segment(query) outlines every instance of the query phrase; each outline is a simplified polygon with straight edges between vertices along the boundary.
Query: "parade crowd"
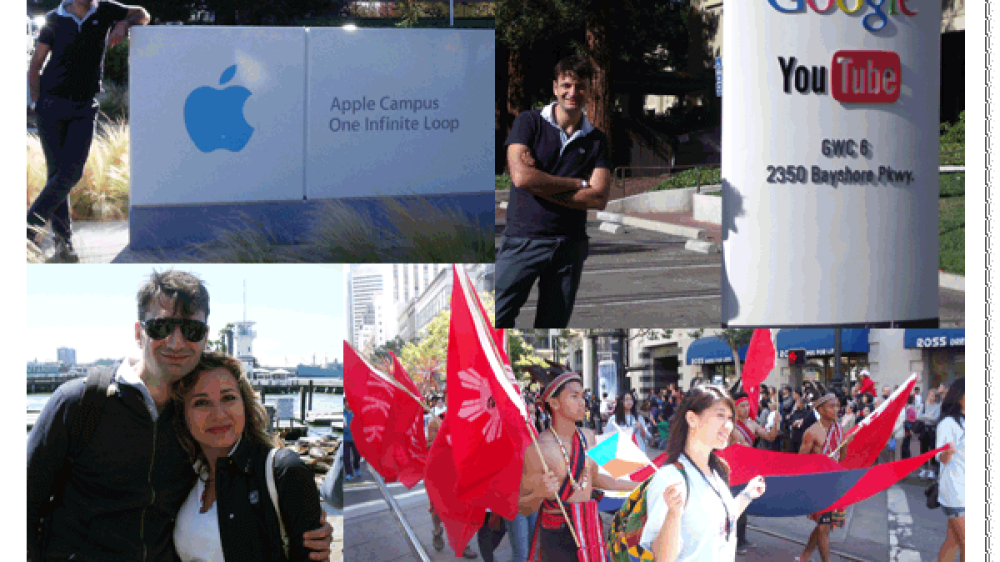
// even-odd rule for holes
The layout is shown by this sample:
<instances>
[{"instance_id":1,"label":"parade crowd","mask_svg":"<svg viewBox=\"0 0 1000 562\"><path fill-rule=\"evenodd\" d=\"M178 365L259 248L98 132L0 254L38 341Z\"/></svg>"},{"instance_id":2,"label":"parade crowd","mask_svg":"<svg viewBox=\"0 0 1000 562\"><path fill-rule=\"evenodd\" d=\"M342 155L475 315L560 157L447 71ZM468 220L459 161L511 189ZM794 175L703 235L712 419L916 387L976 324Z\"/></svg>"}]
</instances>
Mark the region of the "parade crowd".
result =
<instances>
[{"instance_id":1,"label":"parade crowd","mask_svg":"<svg viewBox=\"0 0 1000 562\"><path fill-rule=\"evenodd\" d=\"M581 524L574 534L564 522L552 497L561 496L564 510L584 506L578 521L586 521L585 508L596 489L633 490L638 483L607 478L583 460L583 453L598 437L630 428L640 449L651 458L665 450L675 460L660 470L662 478L650 478L644 491L649 505L642 506L642 545L653 560L731 560L757 546L746 539L746 506L764 492L763 477L750 484L758 489L734 498L728 490L728 468L713 452L735 443L785 453L823 453L836 459L852 428L878 409L896 389L885 385L879 391L866 372L846 391L809 381L797 388L761 386L758 416L751 418L747 394L713 385L694 385L686 392L674 384L639 397L633 390L613 396L583 390L579 374L565 372L560 387L553 390L554 380L535 391L528 387L521 391L545 459L535 470L528 465L542 462L530 447L526 453L520 513L511 521L489 512L476 536L478 554L468 545L462 554L467 559L494 560L494 552L506 535L511 544L513 561L540 560L616 560L607 550L601 532ZM939 480L941 502L949 521L939 559L951 561L960 552L964 561L964 378L950 385L943 384L924 393L916 386L895 423L893 435L877 462L891 462L927 452L948 442L956 447L934 457L914 475L923 480ZM808 516L817 524L799 560L809 560L816 550L823 561L830 560L829 532L845 523L843 510ZM446 412L444 394L425 395L429 409L424 419L429 449ZM724 509L689 509L678 485L689 495L708 494L699 505L718 496ZM703 532L697 538L685 536L712 517L722 518L719 537ZM445 548L444 528L432 505L432 544L437 551ZM345 465L349 478L357 474L358 455L352 450ZM707 431L697 422L709 419L714 407L719 421ZM684 513L676 524L667 515L671 508ZM608 528L594 513L592 525ZM548 456L550 439L556 454Z\"/></svg>"}]
</instances>

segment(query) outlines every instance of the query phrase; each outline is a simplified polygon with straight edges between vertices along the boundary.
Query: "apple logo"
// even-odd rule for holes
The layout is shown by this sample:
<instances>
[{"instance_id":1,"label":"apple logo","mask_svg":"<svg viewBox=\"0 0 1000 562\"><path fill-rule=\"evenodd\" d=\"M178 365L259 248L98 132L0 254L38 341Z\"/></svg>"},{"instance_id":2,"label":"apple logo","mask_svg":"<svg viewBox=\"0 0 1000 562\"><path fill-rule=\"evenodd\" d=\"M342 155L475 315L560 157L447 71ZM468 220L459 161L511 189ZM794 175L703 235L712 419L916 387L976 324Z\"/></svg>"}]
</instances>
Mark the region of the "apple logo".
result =
<instances>
[{"instance_id":1,"label":"apple logo","mask_svg":"<svg viewBox=\"0 0 1000 562\"><path fill-rule=\"evenodd\" d=\"M243 86L233 86L224 89L220 89L204 86L196 89L187 98L184 109L185 124L191 140L200 151L209 153L221 148L235 153L241 151L249 141L255 129L246 122L243 113L243 107L251 92ZM226 85L234 76L238 67L234 64L225 70L220 77L220 85Z\"/></svg>"}]
</instances>

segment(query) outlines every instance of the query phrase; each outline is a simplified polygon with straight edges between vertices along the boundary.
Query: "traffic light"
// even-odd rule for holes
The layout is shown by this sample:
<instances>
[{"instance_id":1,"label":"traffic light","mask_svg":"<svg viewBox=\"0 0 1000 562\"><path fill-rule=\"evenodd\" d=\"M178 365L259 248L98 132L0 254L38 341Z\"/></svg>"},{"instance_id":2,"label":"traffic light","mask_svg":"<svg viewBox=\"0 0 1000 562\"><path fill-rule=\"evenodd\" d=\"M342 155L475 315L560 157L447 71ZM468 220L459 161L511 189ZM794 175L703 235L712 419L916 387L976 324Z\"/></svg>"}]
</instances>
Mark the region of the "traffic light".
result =
<instances>
[{"instance_id":1,"label":"traffic light","mask_svg":"<svg viewBox=\"0 0 1000 562\"><path fill-rule=\"evenodd\" d=\"M793 349L788 351L788 362L789 366L805 365L806 361L806 353L805 349Z\"/></svg>"}]
</instances>

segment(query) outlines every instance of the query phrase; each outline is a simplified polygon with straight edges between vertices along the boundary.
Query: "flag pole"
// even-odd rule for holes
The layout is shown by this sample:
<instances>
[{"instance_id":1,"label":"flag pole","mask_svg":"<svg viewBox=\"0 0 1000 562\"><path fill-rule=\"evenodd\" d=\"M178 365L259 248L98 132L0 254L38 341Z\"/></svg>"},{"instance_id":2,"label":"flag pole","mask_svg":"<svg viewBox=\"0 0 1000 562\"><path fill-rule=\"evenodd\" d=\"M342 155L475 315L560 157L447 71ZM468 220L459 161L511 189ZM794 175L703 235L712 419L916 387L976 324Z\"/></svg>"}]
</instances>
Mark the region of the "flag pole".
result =
<instances>
[{"instance_id":1,"label":"flag pole","mask_svg":"<svg viewBox=\"0 0 1000 562\"><path fill-rule=\"evenodd\" d=\"M487 352L487 357L493 362L499 362L500 358L493 335L493 329L488 319L483 316L480 306L470 306L470 315L477 330L477 335L480 339L481 344L489 344L489 349L492 353ZM495 370L493 375L501 385L511 401L518 405L525 425L545 472L549 473L549 469L528 418L527 411L523 399L511 386L508 382L501 377L497 377ZM471 281L461 264L453 264L453 271L458 279L460 287L468 302L468 293L472 293L473 298L478 299L474 291L470 291ZM555 499L568 526L578 549L583 548L563 504L557 493ZM487 328L489 332L488 337L484 337ZM507 334L505 330L505 343ZM487 351L486 345L482 347Z\"/></svg>"},{"instance_id":2,"label":"flag pole","mask_svg":"<svg viewBox=\"0 0 1000 562\"><path fill-rule=\"evenodd\" d=\"M569 517L562 502L557 493L555 498L561 512L565 519L578 549L581 548L581 544L573 527L572 522ZM532 427L527 419L525 417L524 421L535 448L538 454L545 472L548 473L549 469L536 438ZM570 470L568 466L566 470Z\"/></svg>"}]
</instances>

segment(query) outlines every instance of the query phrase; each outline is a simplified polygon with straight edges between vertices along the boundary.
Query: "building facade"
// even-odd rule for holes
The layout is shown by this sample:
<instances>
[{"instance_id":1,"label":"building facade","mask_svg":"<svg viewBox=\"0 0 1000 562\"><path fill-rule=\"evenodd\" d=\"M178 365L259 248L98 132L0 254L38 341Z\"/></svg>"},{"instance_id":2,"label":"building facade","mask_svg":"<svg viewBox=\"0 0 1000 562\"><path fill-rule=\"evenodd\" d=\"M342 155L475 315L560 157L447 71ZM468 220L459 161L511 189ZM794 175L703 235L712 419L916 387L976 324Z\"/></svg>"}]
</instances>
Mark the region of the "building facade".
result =
<instances>
[{"instance_id":1,"label":"building facade","mask_svg":"<svg viewBox=\"0 0 1000 562\"><path fill-rule=\"evenodd\" d=\"M75 349L69 348L57 348L57 361L66 365L73 366L77 364L76 357L76 353Z\"/></svg>"}]
</instances>

